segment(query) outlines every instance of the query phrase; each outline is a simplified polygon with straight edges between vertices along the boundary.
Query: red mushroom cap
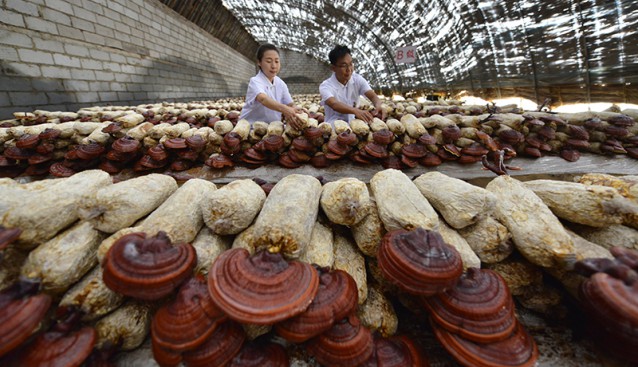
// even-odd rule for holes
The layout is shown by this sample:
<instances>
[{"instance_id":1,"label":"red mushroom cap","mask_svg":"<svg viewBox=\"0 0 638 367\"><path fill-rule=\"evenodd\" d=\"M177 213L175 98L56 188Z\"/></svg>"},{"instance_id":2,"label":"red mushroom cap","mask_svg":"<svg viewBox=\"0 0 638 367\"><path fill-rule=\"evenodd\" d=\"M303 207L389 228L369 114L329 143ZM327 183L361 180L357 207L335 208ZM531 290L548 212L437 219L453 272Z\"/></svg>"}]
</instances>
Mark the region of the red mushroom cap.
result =
<instances>
[{"instance_id":1,"label":"red mushroom cap","mask_svg":"<svg viewBox=\"0 0 638 367\"><path fill-rule=\"evenodd\" d=\"M450 332L457 334L466 339L481 343L487 343L503 339L511 334L515 326L514 306L512 297L506 284L502 277L492 270L483 270L476 268L470 268L461 277L454 287L449 288L431 297L424 298L424 304L429 311L433 321Z\"/></svg>"},{"instance_id":2,"label":"red mushroom cap","mask_svg":"<svg viewBox=\"0 0 638 367\"><path fill-rule=\"evenodd\" d=\"M69 177L76 173L73 169L67 167L61 162L56 162L49 167L49 171L51 175L58 177Z\"/></svg>"},{"instance_id":3,"label":"red mushroom cap","mask_svg":"<svg viewBox=\"0 0 638 367\"><path fill-rule=\"evenodd\" d=\"M373 133L372 136L373 140L376 144L383 145L387 145L393 142L395 138L395 136L393 132L389 130L385 129L384 130L380 130Z\"/></svg>"},{"instance_id":4,"label":"red mushroom cap","mask_svg":"<svg viewBox=\"0 0 638 367\"><path fill-rule=\"evenodd\" d=\"M386 233L383 238L377 253L378 263L384 277L410 294L429 296L439 292L453 285L462 274L463 268L460 255L455 248L445 243L439 233L420 228L411 231L397 230Z\"/></svg>"},{"instance_id":5,"label":"red mushroom cap","mask_svg":"<svg viewBox=\"0 0 638 367\"><path fill-rule=\"evenodd\" d=\"M133 138L127 136L118 139L113 142L111 146L115 151L122 153L129 153L137 151L141 146L140 142Z\"/></svg>"},{"instance_id":6,"label":"red mushroom cap","mask_svg":"<svg viewBox=\"0 0 638 367\"><path fill-rule=\"evenodd\" d=\"M359 367L425 367L429 366L427 359L423 357L412 340L405 336L397 336L389 338L383 338L378 334L374 334L374 350L372 356L364 363Z\"/></svg>"},{"instance_id":7,"label":"red mushroom cap","mask_svg":"<svg viewBox=\"0 0 638 367\"><path fill-rule=\"evenodd\" d=\"M385 145L381 145L374 142L368 142L364 147L365 152L372 156L376 158L387 158L389 155L389 153L386 146Z\"/></svg>"},{"instance_id":8,"label":"red mushroom cap","mask_svg":"<svg viewBox=\"0 0 638 367\"><path fill-rule=\"evenodd\" d=\"M186 365L190 367L224 366L234 358L240 350L245 340L245 333L241 325L231 320L227 320L217 327L211 336L201 345L195 350L183 353L182 357Z\"/></svg>"},{"instance_id":9,"label":"red mushroom cap","mask_svg":"<svg viewBox=\"0 0 638 367\"><path fill-rule=\"evenodd\" d=\"M156 236L148 237L143 233L132 233L122 237L114 243L107 253L103 266L103 281L113 291L142 300L156 300L166 296L170 293L192 274L197 258L194 248L188 243L173 245L165 233L160 231Z\"/></svg>"},{"instance_id":10,"label":"red mushroom cap","mask_svg":"<svg viewBox=\"0 0 638 367\"><path fill-rule=\"evenodd\" d=\"M442 159L436 154L431 152L428 152L424 157L419 160L420 164L426 167L432 167L440 165L442 163Z\"/></svg>"},{"instance_id":11,"label":"red mushroom cap","mask_svg":"<svg viewBox=\"0 0 638 367\"><path fill-rule=\"evenodd\" d=\"M176 352L182 352L195 348L204 342L214 331L217 326L227 318L212 301L207 288L206 280L201 277L193 277L181 286L175 300L161 307L154 315L151 327L152 342L157 344L161 347Z\"/></svg>"},{"instance_id":12,"label":"red mushroom cap","mask_svg":"<svg viewBox=\"0 0 638 367\"><path fill-rule=\"evenodd\" d=\"M372 335L370 331L366 327L362 326L360 320L354 315L350 316L337 322L332 328L320 335L310 340L307 345L308 352L315 357L317 361L323 365L335 367L346 367L357 366L369 359L373 352L374 346Z\"/></svg>"},{"instance_id":13,"label":"red mushroom cap","mask_svg":"<svg viewBox=\"0 0 638 367\"><path fill-rule=\"evenodd\" d=\"M149 156L154 160L159 161L163 161L167 159L168 157L168 153L162 144L158 144L158 145L148 149L146 153Z\"/></svg>"},{"instance_id":14,"label":"red mushroom cap","mask_svg":"<svg viewBox=\"0 0 638 367\"><path fill-rule=\"evenodd\" d=\"M348 130L347 130L343 132L339 134L338 134L336 139L339 144L347 145L348 146L352 146L356 145L359 141L356 135L350 131Z\"/></svg>"},{"instance_id":15,"label":"red mushroom cap","mask_svg":"<svg viewBox=\"0 0 638 367\"><path fill-rule=\"evenodd\" d=\"M35 148L38 144L40 140L40 139L39 135L33 134L25 134L16 139L15 144L16 147L22 149L28 149Z\"/></svg>"},{"instance_id":16,"label":"red mushroom cap","mask_svg":"<svg viewBox=\"0 0 638 367\"><path fill-rule=\"evenodd\" d=\"M17 365L22 366L39 366L62 367L80 367L91 353L96 340L96 331L91 327L85 327L77 331L69 333L56 331L51 331L38 336L32 344L19 355Z\"/></svg>"},{"instance_id":17,"label":"red mushroom cap","mask_svg":"<svg viewBox=\"0 0 638 367\"><path fill-rule=\"evenodd\" d=\"M199 152L205 148L207 144L207 141L200 135L193 135L187 138L186 139L186 145L190 148L198 152Z\"/></svg>"},{"instance_id":18,"label":"red mushroom cap","mask_svg":"<svg viewBox=\"0 0 638 367\"><path fill-rule=\"evenodd\" d=\"M0 357L12 350L28 339L42 321L46 314L51 304L51 297L45 294L38 294L33 296L11 300L4 300L0 299L0 306L2 310L0 313Z\"/></svg>"},{"instance_id":19,"label":"red mushroom cap","mask_svg":"<svg viewBox=\"0 0 638 367\"><path fill-rule=\"evenodd\" d=\"M219 169L227 167L233 167L234 163L231 158L226 155L222 154L212 154L204 163L204 164L210 167L214 168Z\"/></svg>"},{"instance_id":20,"label":"red mushroom cap","mask_svg":"<svg viewBox=\"0 0 638 367\"><path fill-rule=\"evenodd\" d=\"M186 139L184 138L170 138L172 139L168 139L163 142L164 147L168 149L183 149L188 147L186 143Z\"/></svg>"},{"instance_id":21,"label":"red mushroom cap","mask_svg":"<svg viewBox=\"0 0 638 367\"><path fill-rule=\"evenodd\" d=\"M212 265L208 275L209 279L208 286L213 300L229 317L242 323L263 324L272 324L302 313L309 306L318 291L319 285L318 273L311 265L296 261L287 262L281 254L261 250L251 257L246 249L237 248L226 251L220 255Z\"/></svg>"},{"instance_id":22,"label":"red mushroom cap","mask_svg":"<svg viewBox=\"0 0 638 367\"><path fill-rule=\"evenodd\" d=\"M527 332L521 324L517 321L516 326L513 333L505 339L489 343L477 343L463 338L457 334L451 333L432 322L435 335L439 341L452 356L456 361L465 366L479 366L483 367L492 366L530 367L535 366L538 356L538 350L536 344L531 336Z\"/></svg>"},{"instance_id":23,"label":"red mushroom cap","mask_svg":"<svg viewBox=\"0 0 638 367\"><path fill-rule=\"evenodd\" d=\"M98 157L106 151L105 147L97 143L90 143L88 144L83 144L79 146L76 152L78 158L85 160L90 160Z\"/></svg>"},{"instance_id":24,"label":"red mushroom cap","mask_svg":"<svg viewBox=\"0 0 638 367\"><path fill-rule=\"evenodd\" d=\"M351 313L356 309L358 302L358 293L356 284L353 278L347 273L341 270L326 271L328 269L319 269L319 288L317 293L309 307L302 313L294 317L275 325L276 332L287 340L292 342L299 343L303 342L331 328L336 321L342 319Z\"/></svg>"},{"instance_id":25,"label":"red mushroom cap","mask_svg":"<svg viewBox=\"0 0 638 367\"><path fill-rule=\"evenodd\" d=\"M233 359L227 367L289 367L289 359L285 349L279 344L268 342L261 343L259 342L250 342L244 344L239 353Z\"/></svg>"}]
</instances>

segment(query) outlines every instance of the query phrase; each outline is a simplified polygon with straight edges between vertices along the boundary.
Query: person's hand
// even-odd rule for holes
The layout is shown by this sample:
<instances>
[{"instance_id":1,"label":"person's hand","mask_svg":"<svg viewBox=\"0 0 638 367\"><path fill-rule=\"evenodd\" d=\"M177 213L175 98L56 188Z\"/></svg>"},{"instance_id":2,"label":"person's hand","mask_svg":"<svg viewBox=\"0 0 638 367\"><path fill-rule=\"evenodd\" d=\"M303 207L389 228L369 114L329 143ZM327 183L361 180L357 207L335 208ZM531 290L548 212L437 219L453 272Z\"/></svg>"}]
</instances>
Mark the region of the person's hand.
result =
<instances>
[{"instance_id":1,"label":"person's hand","mask_svg":"<svg viewBox=\"0 0 638 367\"><path fill-rule=\"evenodd\" d=\"M376 106L375 107L375 111L374 115L379 118L383 121L386 121L387 113L386 114L386 109L380 104Z\"/></svg>"},{"instance_id":2,"label":"person's hand","mask_svg":"<svg viewBox=\"0 0 638 367\"><path fill-rule=\"evenodd\" d=\"M364 121L369 124L373 119L373 115L369 112L365 110L357 109L356 109L354 114L356 118L357 118Z\"/></svg>"},{"instance_id":3,"label":"person's hand","mask_svg":"<svg viewBox=\"0 0 638 367\"><path fill-rule=\"evenodd\" d=\"M296 114L296 112L295 108L287 106L283 111L284 119L285 122L295 129L300 130L301 130L304 125L304 121Z\"/></svg>"}]
</instances>

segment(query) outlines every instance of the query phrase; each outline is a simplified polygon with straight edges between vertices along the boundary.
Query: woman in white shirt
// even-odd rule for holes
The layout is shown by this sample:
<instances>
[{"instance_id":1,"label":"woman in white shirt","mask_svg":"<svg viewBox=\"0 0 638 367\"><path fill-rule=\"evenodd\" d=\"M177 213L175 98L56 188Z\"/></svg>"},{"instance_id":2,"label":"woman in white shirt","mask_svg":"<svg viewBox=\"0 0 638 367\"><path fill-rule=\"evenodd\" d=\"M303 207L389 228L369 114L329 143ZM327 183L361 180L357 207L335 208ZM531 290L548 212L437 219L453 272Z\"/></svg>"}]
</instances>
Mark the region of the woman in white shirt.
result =
<instances>
[{"instance_id":1,"label":"woman in white shirt","mask_svg":"<svg viewBox=\"0 0 638 367\"><path fill-rule=\"evenodd\" d=\"M300 118L296 115L298 108L294 104L287 86L283 80L277 76L281 68L280 58L278 49L273 44L263 44L258 48L257 55L257 64L260 69L256 76L251 78L248 87L245 100L245 104L240 115L240 119L247 119L251 124L257 121L269 122L276 121L285 121L295 128L299 128L303 123Z\"/></svg>"}]
</instances>

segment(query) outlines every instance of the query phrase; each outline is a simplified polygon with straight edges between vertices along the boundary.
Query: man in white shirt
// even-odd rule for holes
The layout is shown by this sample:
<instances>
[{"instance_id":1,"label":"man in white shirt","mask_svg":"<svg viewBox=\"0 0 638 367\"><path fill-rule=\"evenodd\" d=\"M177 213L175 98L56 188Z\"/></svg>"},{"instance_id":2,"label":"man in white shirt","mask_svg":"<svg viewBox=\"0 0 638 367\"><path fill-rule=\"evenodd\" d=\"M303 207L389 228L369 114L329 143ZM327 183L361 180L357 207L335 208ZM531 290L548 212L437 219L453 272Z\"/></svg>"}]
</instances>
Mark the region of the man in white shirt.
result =
<instances>
[{"instance_id":1,"label":"man in white shirt","mask_svg":"<svg viewBox=\"0 0 638 367\"><path fill-rule=\"evenodd\" d=\"M380 99L362 76L354 72L354 67L350 49L346 46L338 45L329 53L329 58L333 72L332 76L321 83L320 87L321 103L324 107L325 113L325 121L332 124L336 120L343 120L348 122L355 117L369 123L373 120L373 115L368 111L359 108L359 97L365 95L373 104L376 110L381 111L381 119L385 120L386 114Z\"/></svg>"}]
</instances>

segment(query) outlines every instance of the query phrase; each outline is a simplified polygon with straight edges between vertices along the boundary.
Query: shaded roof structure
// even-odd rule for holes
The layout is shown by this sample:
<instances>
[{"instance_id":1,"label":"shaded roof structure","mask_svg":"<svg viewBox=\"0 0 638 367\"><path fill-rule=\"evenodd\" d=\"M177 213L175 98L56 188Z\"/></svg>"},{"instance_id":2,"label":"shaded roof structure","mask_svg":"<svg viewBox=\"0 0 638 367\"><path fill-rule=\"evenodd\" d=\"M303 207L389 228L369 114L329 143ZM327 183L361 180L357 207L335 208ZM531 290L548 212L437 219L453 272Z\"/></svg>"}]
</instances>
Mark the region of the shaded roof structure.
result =
<instances>
[{"instance_id":1,"label":"shaded roof structure","mask_svg":"<svg viewBox=\"0 0 638 367\"><path fill-rule=\"evenodd\" d=\"M347 44L352 50L358 72L365 76L375 89L405 93L412 91L451 91L470 90L494 97L516 94L538 101L548 96L565 100L638 102L638 2L634 0L506 0L499 1L457 0L408 1L402 0L357 1L347 0L221 0L222 4L257 42L271 42L282 48L300 52L326 62L329 50L336 44ZM398 63L394 56L398 47L415 46L416 58L415 63ZM215 1L185 1L192 3L219 3Z\"/></svg>"}]
</instances>

